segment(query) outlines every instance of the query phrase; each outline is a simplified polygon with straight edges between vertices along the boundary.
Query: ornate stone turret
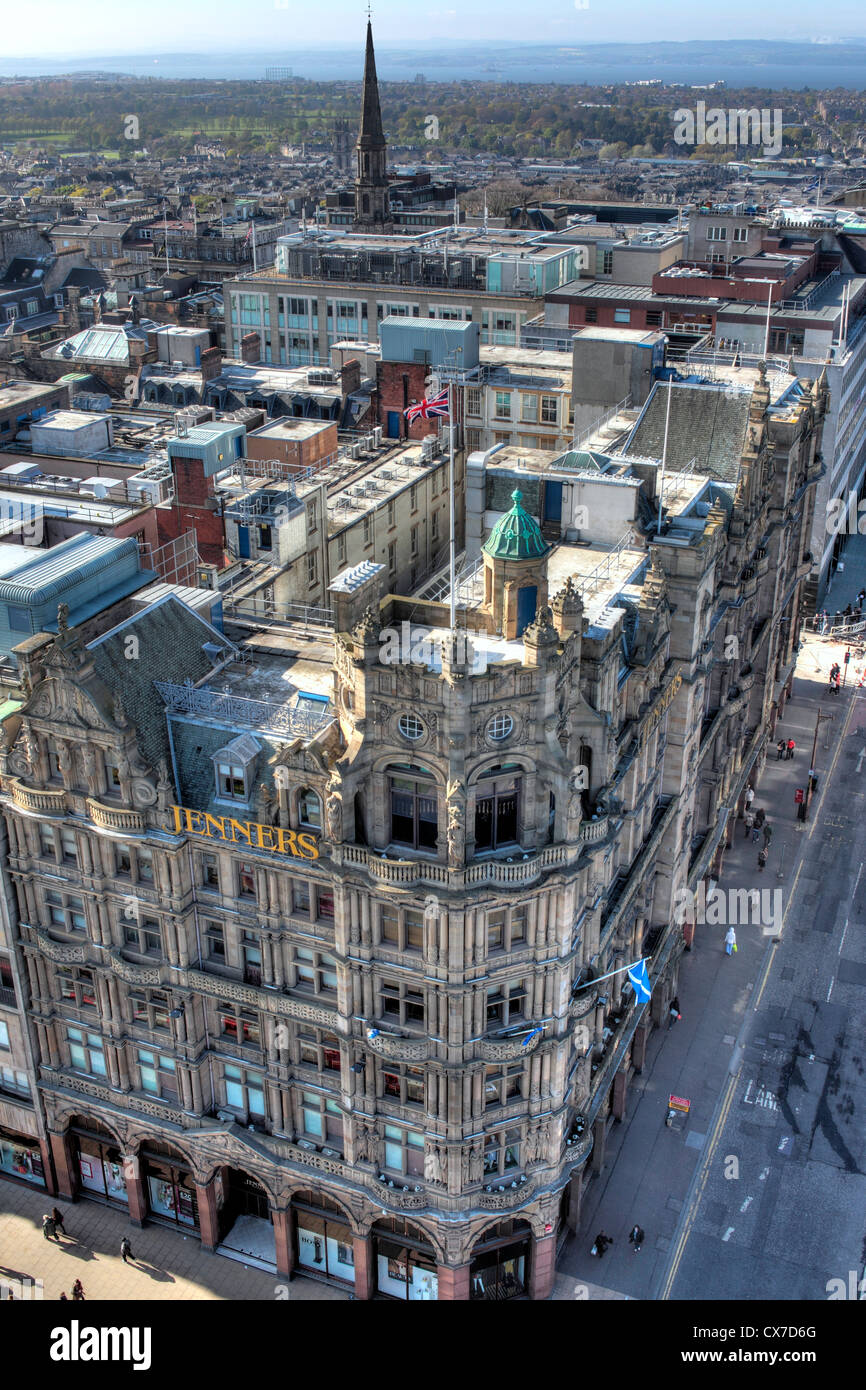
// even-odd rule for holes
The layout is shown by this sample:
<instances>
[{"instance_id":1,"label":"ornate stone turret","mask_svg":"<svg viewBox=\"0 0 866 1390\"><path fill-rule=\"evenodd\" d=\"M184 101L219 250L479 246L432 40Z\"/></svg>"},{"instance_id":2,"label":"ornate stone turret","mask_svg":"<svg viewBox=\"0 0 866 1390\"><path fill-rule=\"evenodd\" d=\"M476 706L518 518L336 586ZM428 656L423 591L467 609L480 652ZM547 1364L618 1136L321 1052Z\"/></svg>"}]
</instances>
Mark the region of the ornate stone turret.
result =
<instances>
[{"instance_id":1,"label":"ornate stone turret","mask_svg":"<svg viewBox=\"0 0 866 1390\"><path fill-rule=\"evenodd\" d=\"M573 633L581 634L583 624L584 607L582 597L575 585L573 578L569 575L564 586L554 597L552 601L553 620L560 637L565 638Z\"/></svg>"},{"instance_id":2,"label":"ornate stone turret","mask_svg":"<svg viewBox=\"0 0 866 1390\"><path fill-rule=\"evenodd\" d=\"M513 508L499 519L483 547L485 583L483 608L491 614L495 629L507 639L519 637L533 620L538 610L546 606L548 593L546 563L550 547L542 536L538 523L522 506L522 492L517 488L512 494Z\"/></svg>"}]
</instances>

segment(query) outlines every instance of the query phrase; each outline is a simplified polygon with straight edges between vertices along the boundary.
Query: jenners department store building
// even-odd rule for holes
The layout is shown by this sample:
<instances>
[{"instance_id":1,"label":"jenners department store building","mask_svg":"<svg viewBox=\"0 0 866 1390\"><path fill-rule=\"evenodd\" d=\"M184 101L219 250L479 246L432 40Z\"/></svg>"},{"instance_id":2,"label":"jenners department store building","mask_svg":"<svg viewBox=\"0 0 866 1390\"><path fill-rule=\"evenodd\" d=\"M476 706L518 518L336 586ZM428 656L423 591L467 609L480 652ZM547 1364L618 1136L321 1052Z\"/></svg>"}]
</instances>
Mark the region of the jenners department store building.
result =
<instances>
[{"instance_id":1,"label":"jenners department store building","mask_svg":"<svg viewBox=\"0 0 866 1390\"><path fill-rule=\"evenodd\" d=\"M447 605L425 603L426 637L410 664L383 663L383 635L410 616L409 601L383 593L381 566L358 565L331 584L333 626L298 636L264 627L235 643L170 592L149 606L32 636L17 647L23 703L6 721L0 764L13 955L35 1064L40 1133L5 1131L52 1192L107 1203L287 1276L302 1271L370 1296L415 1300L545 1298L552 1290L557 1243L579 1224L583 1183L604 1164L607 1129L626 1112L630 1076L642 1067L648 1035L675 991L685 929L671 921L672 894L719 868L747 778L756 776L794 660L821 412L808 389L786 415L787 449L770 450L765 398L746 399L748 442L735 485L682 474L662 532L636 524L620 548L550 544L516 494L484 542L482 585L462 616L485 660L473 660L446 638ZM623 974L593 982L644 953L654 987L650 1004L638 1004ZM610 475L612 506L644 486L625 459Z\"/></svg>"}]
</instances>

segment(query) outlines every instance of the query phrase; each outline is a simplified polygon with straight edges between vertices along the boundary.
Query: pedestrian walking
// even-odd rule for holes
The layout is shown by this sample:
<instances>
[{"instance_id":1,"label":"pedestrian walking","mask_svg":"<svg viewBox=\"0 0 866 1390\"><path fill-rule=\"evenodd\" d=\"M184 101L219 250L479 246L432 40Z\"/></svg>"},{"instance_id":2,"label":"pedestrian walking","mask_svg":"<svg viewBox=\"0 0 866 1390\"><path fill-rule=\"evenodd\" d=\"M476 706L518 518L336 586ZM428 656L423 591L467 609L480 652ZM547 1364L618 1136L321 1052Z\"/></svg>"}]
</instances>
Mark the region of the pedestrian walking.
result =
<instances>
[{"instance_id":1,"label":"pedestrian walking","mask_svg":"<svg viewBox=\"0 0 866 1390\"><path fill-rule=\"evenodd\" d=\"M747 810L744 815L745 834L745 838L748 838L754 826L754 815L751 810Z\"/></svg>"},{"instance_id":2,"label":"pedestrian walking","mask_svg":"<svg viewBox=\"0 0 866 1390\"><path fill-rule=\"evenodd\" d=\"M750 784L746 789L744 798L746 810L750 809L755 796L755 793L753 788Z\"/></svg>"},{"instance_id":3,"label":"pedestrian walking","mask_svg":"<svg viewBox=\"0 0 866 1390\"><path fill-rule=\"evenodd\" d=\"M56 1206L52 1209L51 1216L54 1223L55 1230L65 1235L67 1234L65 1230L63 1215Z\"/></svg>"},{"instance_id":4,"label":"pedestrian walking","mask_svg":"<svg viewBox=\"0 0 866 1390\"><path fill-rule=\"evenodd\" d=\"M56 1235L55 1225L51 1215L46 1213L42 1219L42 1230L44 1238L47 1240L54 1238L60 1240Z\"/></svg>"},{"instance_id":5,"label":"pedestrian walking","mask_svg":"<svg viewBox=\"0 0 866 1390\"><path fill-rule=\"evenodd\" d=\"M768 822L763 827L763 841L764 847L768 849L771 841L773 832L772 827Z\"/></svg>"},{"instance_id":6,"label":"pedestrian walking","mask_svg":"<svg viewBox=\"0 0 866 1390\"><path fill-rule=\"evenodd\" d=\"M759 830L763 827L766 817L766 812L764 808L759 808L755 813L755 825Z\"/></svg>"},{"instance_id":7,"label":"pedestrian walking","mask_svg":"<svg viewBox=\"0 0 866 1390\"><path fill-rule=\"evenodd\" d=\"M76 1279L72 1289L72 1297L73 1301L85 1301L85 1294L80 1279Z\"/></svg>"},{"instance_id":8,"label":"pedestrian walking","mask_svg":"<svg viewBox=\"0 0 866 1390\"><path fill-rule=\"evenodd\" d=\"M592 1253L597 1254L599 1258L603 1256L608 1246L614 1243L613 1239L609 1237L601 1230L596 1236L592 1250Z\"/></svg>"},{"instance_id":9,"label":"pedestrian walking","mask_svg":"<svg viewBox=\"0 0 866 1390\"><path fill-rule=\"evenodd\" d=\"M670 1000L669 1011L669 1029L675 1021L679 1021L681 1017L680 1009L680 1005L677 995Z\"/></svg>"},{"instance_id":10,"label":"pedestrian walking","mask_svg":"<svg viewBox=\"0 0 866 1390\"><path fill-rule=\"evenodd\" d=\"M635 1253L639 1252L645 1237L645 1231L636 1223L628 1236L629 1242L633 1244Z\"/></svg>"},{"instance_id":11,"label":"pedestrian walking","mask_svg":"<svg viewBox=\"0 0 866 1390\"><path fill-rule=\"evenodd\" d=\"M777 745L777 760L782 760L785 755L786 743L784 739L780 739Z\"/></svg>"},{"instance_id":12,"label":"pedestrian walking","mask_svg":"<svg viewBox=\"0 0 866 1390\"><path fill-rule=\"evenodd\" d=\"M726 954L730 956L733 953L737 951L736 933L732 924L725 935L725 948Z\"/></svg>"},{"instance_id":13,"label":"pedestrian walking","mask_svg":"<svg viewBox=\"0 0 866 1390\"><path fill-rule=\"evenodd\" d=\"M68 1301L68 1297L65 1291L61 1291L59 1297L59 1301Z\"/></svg>"},{"instance_id":14,"label":"pedestrian walking","mask_svg":"<svg viewBox=\"0 0 866 1390\"><path fill-rule=\"evenodd\" d=\"M759 871L763 871L766 865L768 856L768 851L766 845L759 851L758 860L758 867Z\"/></svg>"},{"instance_id":15,"label":"pedestrian walking","mask_svg":"<svg viewBox=\"0 0 866 1390\"><path fill-rule=\"evenodd\" d=\"M795 748L795 742L791 737L786 744L786 753L787 759L793 759Z\"/></svg>"},{"instance_id":16,"label":"pedestrian walking","mask_svg":"<svg viewBox=\"0 0 866 1390\"><path fill-rule=\"evenodd\" d=\"M120 1252L123 1262L134 1261L135 1258L133 1254L131 1244L128 1237L125 1234L122 1238L120 1246Z\"/></svg>"},{"instance_id":17,"label":"pedestrian walking","mask_svg":"<svg viewBox=\"0 0 866 1390\"><path fill-rule=\"evenodd\" d=\"M842 679L841 674L837 673L835 680L834 694L838 695L841 689L842 685Z\"/></svg>"},{"instance_id":18,"label":"pedestrian walking","mask_svg":"<svg viewBox=\"0 0 866 1390\"><path fill-rule=\"evenodd\" d=\"M759 826L756 822L752 828L752 843L758 843L760 836L760 830Z\"/></svg>"}]
</instances>

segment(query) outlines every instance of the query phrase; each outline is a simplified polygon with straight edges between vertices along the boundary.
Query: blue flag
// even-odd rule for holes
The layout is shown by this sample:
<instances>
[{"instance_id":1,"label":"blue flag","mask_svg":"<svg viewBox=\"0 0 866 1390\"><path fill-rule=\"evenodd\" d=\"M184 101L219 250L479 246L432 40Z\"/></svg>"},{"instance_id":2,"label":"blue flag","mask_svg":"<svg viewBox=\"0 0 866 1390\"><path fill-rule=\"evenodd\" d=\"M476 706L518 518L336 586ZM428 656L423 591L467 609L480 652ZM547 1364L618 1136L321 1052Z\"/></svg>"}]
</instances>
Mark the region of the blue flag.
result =
<instances>
[{"instance_id":1,"label":"blue flag","mask_svg":"<svg viewBox=\"0 0 866 1390\"><path fill-rule=\"evenodd\" d=\"M642 1004L651 998L651 985L648 977L645 960L643 959L638 963L629 969L628 978L633 987L637 1002Z\"/></svg>"},{"instance_id":2,"label":"blue flag","mask_svg":"<svg viewBox=\"0 0 866 1390\"><path fill-rule=\"evenodd\" d=\"M523 1039L522 1047L527 1047L534 1037L544 1032L542 1028L535 1028Z\"/></svg>"}]
</instances>

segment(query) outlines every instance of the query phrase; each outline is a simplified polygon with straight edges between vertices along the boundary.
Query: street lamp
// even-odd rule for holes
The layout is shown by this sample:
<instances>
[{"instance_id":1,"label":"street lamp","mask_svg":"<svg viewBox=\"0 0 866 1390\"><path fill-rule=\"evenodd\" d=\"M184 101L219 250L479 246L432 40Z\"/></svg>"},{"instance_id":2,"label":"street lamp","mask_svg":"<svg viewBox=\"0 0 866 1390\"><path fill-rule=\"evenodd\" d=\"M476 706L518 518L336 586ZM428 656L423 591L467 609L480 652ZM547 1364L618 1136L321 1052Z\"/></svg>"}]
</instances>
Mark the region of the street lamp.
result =
<instances>
[{"instance_id":1,"label":"street lamp","mask_svg":"<svg viewBox=\"0 0 866 1390\"><path fill-rule=\"evenodd\" d=\"M817 713L816 723L811 758L809 768L809 775L805 798L804 821L808 818L809 809L813 788L817 781L815 774L815 766L819 728L822 722L833 720L833 714L822 714L819 706Z\"/></svg>"}]
</instances>

